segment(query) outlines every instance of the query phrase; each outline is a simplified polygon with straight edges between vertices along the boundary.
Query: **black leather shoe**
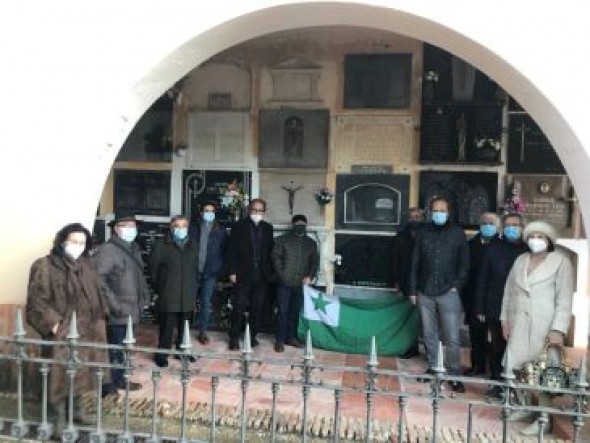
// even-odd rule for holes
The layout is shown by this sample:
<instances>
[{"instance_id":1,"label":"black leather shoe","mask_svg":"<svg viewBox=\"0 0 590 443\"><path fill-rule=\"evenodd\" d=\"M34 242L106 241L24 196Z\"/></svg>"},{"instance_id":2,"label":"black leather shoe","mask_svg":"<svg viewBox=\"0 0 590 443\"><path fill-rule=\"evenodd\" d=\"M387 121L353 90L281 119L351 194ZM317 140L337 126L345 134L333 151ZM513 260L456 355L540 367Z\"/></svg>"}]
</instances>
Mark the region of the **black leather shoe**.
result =
<instances>
[{"instance_id":1,"label":"black leather shoe","mask_svg":"<svg viewBox=\"0 0 590 443\"><path fill-rule=\"evenodd\" d=\"M284 352L285 348L283 343L279 342L277 342L276 344L275 342L274 348L275 352L280 353Z\"/></svg>"},{"instance_id":2,"label":"black leather shoe","mask_svg":"<svg viewBox=\"0 0 590 443\"><path fill-rule=\"evenodd\" d=\"M168 367L169 364L167 358L157 357L155 359L155 363L158 367L163 368Z\"/></svg>"},{"instance_id":3,"label":"black leather shoe","mask_svg":"<svg viewBox=\"0 0 590 443\"><path fill-rule=\"evenodd\" d=\"M459 393L465 393L466 391L465 387L463 383L459 381L450 381L449 384L452 390L453 391Z\"/></svg>"},{"instance_id":4,"label":"black leather shoe","mask_svg":"<svg viewBox=\"0 0 590 443\"><path fill-rule=\"evenodd\" d=\"M237 340L230 340L229 343L229 347L228 345L229 350L239 350L239 344Z\"/></svg>"},{"instance_id":5,"label":"black leather shoe","mask_svg":"<svg viewBox=\"0 0 590 443\"><path fill-rule=\"evenodd\" d=\"M419 356L419 351L417 347L412 347L404 353L400 355L399 356L400 359L410 359Z\"/></svg>"},{"instance_id":6,"label":"black leather shoe","mask_svg":"<svg viewBox=\"0 0 590 443\"><path fill-rule=\"evenodd\" d=\"M471 368L463 373L465 374L463 375L471 377L484 376L486 373L486 371L476 367L475 368Z\"/></svg>"},{"instance_id":7,"label":"black leather shoe","mask_svg":"<svg viewBox=\"0 0 590 443\"><path fill-rule=\"evenodd\" d=\"M432 380L434 379L430 378L426 378L420 377L416 379L417 382L422 383L428 383ZM431 371L433 370L429 368L423 373L426 375L435 375L434 371Z\"/></svg>"}]
</instances>

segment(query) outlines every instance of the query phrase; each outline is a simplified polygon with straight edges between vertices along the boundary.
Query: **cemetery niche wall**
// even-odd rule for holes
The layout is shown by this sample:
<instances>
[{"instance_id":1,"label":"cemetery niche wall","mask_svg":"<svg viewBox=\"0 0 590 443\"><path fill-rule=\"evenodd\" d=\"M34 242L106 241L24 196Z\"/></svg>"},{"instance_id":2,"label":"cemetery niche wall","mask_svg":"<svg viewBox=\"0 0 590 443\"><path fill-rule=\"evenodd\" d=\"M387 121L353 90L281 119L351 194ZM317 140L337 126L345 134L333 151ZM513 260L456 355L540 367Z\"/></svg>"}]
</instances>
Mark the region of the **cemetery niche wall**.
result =
<instances>
[{"instance_id":1,"label":"cemetery niche wall","mask_svg":"<svg viewBox=\"0 0 590 443\"><path fill-rule=\"evenodd\" d=\"M170 201L171 171L137 170L128 170L118 169L114 171L114 212L129 211L139 215L149 215L168 216L170 211Z\"/></svg>"},{"instance_id":2,"label":"cemetery niche wall","mask_svg":"<svg viewBox=\"0 0 590 443\"><path fill-rule=\"evenodd\" d=\"M419 207L428 208L429 203L434 196L442 196L448 199L452 206L452 220L465 228L476 228L479 224L480 217L485 211L497 212L498 173L484 172L459 172L437 171L424 171L420 173L419 188Z\"/></svg>"}]
</instances>

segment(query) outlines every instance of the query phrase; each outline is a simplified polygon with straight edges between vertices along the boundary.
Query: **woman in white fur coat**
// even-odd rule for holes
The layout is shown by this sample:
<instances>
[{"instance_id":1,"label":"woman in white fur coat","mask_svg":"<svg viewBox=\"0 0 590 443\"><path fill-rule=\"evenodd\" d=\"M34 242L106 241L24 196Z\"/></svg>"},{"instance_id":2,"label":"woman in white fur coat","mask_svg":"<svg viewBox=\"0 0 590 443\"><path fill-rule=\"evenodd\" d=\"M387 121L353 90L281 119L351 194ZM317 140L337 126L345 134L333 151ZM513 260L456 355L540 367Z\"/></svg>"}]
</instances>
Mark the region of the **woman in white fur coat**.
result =
<instances>
[{"instance_id":1,"label":"woman in white fur coat","mask_svg":"<svg viewBox=\"0 0 590 443\"><path fill-rule=\"evenodd\" d=\"M565 250L556 246L556 231L548 222L536 221L526 225L523 236L530 250L517 258L509 274L504 291L501 318L504 337L507 341L507 353L509 352L512 369L519 370L525 362L538 360L546 342L561 347L568 329L572 312L573 280L573 266ZM536 435L539 426L537 421L521 432L526 435ZM539 399L540 404L548 399L543 394Z\"/></svg>"}]
</instances>

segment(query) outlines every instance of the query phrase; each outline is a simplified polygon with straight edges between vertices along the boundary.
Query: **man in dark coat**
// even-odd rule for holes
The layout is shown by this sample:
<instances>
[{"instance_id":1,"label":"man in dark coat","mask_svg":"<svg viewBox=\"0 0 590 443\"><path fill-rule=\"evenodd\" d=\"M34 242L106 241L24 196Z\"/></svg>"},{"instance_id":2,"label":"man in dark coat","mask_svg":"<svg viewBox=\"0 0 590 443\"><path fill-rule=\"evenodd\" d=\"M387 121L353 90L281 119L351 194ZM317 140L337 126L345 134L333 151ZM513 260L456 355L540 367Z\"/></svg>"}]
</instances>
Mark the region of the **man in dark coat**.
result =
<instances>
[{"instance_id":1,"label":"man in dark coat","mask_svg":"<svg viewBox=\"0 0 590 443\"><path fill-rule=\"evenodd\" d=\"M205 345L209 343L209 338L207 332L209 321L211 305L211 301L217 280L221 273L224 267L225 257L225 249L227 245L227 230L215 220L215 213L217 205L213 202L207 202L202 205L201 218L199 222L195 224L195 236L199 245L198 277L200 309L197 324L199 328L198 340L201 344Z\"/></svg>"},{"instance_id":2,"label":"man in dark coat","mask_svg":"<svg viewBox=\"0 0 590 443\"><path fill-rule=\"evenodd\" d=\"M485 334L490 333L491 341L491 380L501 380L502 361L506 345L503 335L500 317L505 284L509 273L517 257L528 250L526 245L522 238L522 233L524 226L522 215L510 213L503 216L503 234L501 240L493 244L486 250L479 267L474 303L474 313L485 326ZM497 393L492 390L492 394Z\"/></svg>"},{"instance_id":3,"label":"man in dark coat","mask_svg":"<svg viewBox=\"0 0 590 443\"><path fill-rule=\"evenodd\" d=\"M274 273L271 261L271 251L274 244L273 235L273 226L262 219L266 210L266 202L261 199L253 199L249 205L249 216L241 220L232 227L228 247L227 265L230 280L233 284L231 323L229 334L229 350L235 350L239 349L238 339L244 327L244 313L247 312L251 335L251 346L257 346L258 342L256 338L261 308L268 285L274 278Z\"/></svg>"},{"instance_id":4,"label":"man in dark coat","mask_svg":"<svg viewBox=\"0 0 590 443\"><path fill-rule=\"evenodd\" d=\"M410 283L410 298L413 303L418 302L422 322L423 334L429 368L426 372L431 374L436 364L440 338L444 340L446 347L446 356L444 360L448 373L452 375L460 375L460 346L461 302L459 294L466 281L469 268L469 251L466 238L462 229L452 224L449 219L450 209L450 202L442 197L434 197L430 203L431 222L418 233L414 249ZM466 391L462 382L451 382L451 388L460 393Z\"/></svg>"},{"instance_id":5,"label":"man in dark coat","mask_svg":"<svg viewBox=\"0 0 590 443\"><path fill-rule=\"evenodd\" d=\"M405 227L397 233L393 243L392 260L392 282L395 289L402 292L406 297L410 297L410 282L411 266L416 235L423 222L423 213L419 208L415 207L408 210L408 221ZM405 359L420 355L417 340L404 354L399 357Z\"/></svg>"},{"instance_id":6,"label":"man in dark coat","mask_svg":"<svg viewBox=\"0 0 590 443\"><path fill-rule=\"evenodd\" d=\"M107 327L107 335L109 344L122 345L126 331L129 316L135 325L141 319L142 309L148 305L150 296L149 289L144 274L144 266L139 246L135 241L137 234L137 221L132 213L118 213L110 224L112 230L110 240L98 248L95 257L96 267L101 279L109 304L109 315ZM125 389L124 369L111 369L111 377L114 388L119 389ZM112 364L125 365L125 353L121 350L109 350L109 357ZM129 381L129 390L136 390L141 389L141 384Z\"/></svg>"},{"instance_id":7,"label":"man in dark coat","mask_svg":"<svg viewBox=\"0 0 590 443\"><path fill-rule=\"evenodd\" d=\"M150 269L156 292L158 296L157 306L159 327L159 337L158 348L167 350L171 348L175 327L176 329L176 348L179 350L183 337L185 321L189 320L194 308L195 295L197 290L197 277L199 250L197 240L193 239L188 235L189 227L189 219L183 215L172 217L170 224L170 230L163 238L156 243L150 261ZM168 367L167 354L156 354L155 363L160 367Z\"/></svg>"},{"instance_id":8,"label":"man in dark coat","mask_svg":"<svg viewBox=\"0 0 590 443\"><path fill-rule=\"evenodd\" d=\"M278 307L276 333L275 352L283 352L285 344L297 347L303 346L296 338L298 321L303 301L303 286L311 284L317 273L319 261L319 256L316 242L306 234L307 218L300 213L292 217L292 230L276 238L271 257L278 278L277 293L277 303Z\"/></svg>"},{"instance_id":9,"label":"man in dark coat","mask_svg":"<svg viewBox=\"0 0 590 443\"><path fill-rule=\"evenodd\" d=\"M480 376L486 374L487 362L487 331L485 326L477 317L474 311L475 294L480 266L483 257L487 249L492 245L499 241L498 232L500 221L496 213L486 212L480 216L480 231L469 240L470 262L470 267L467 282L461 293L461 297L465 316L465 321L469 328L471 347L471 368L464 374L470 376Z\"/></svg>"}]
</instances>

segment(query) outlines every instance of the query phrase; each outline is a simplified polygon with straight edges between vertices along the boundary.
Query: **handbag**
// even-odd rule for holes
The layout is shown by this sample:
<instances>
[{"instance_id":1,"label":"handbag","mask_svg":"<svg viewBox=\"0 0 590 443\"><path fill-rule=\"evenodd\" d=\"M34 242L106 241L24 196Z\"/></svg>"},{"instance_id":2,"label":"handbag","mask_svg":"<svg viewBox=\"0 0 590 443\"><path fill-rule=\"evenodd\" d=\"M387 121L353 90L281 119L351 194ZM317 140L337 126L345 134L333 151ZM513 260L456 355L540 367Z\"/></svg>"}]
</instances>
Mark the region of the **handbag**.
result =
<instances>
[{"instance_id":1,"label":"handbag","mask_svg":"<svg viewBox=\"0 0 590 443\"><path fill-rule=\"evenodd\" d=\"M546 342L542 352L538 360L524 363L520 372L520 381L525 384L542 386L542 387L562 389L575 389L577 385L578 375L577 370L571 367L570 363L566 360L564 346L553 345L548 342ZM558 351L559 362L549 361L549 351L552 347Z\"/></svg>"}]
</instances>

